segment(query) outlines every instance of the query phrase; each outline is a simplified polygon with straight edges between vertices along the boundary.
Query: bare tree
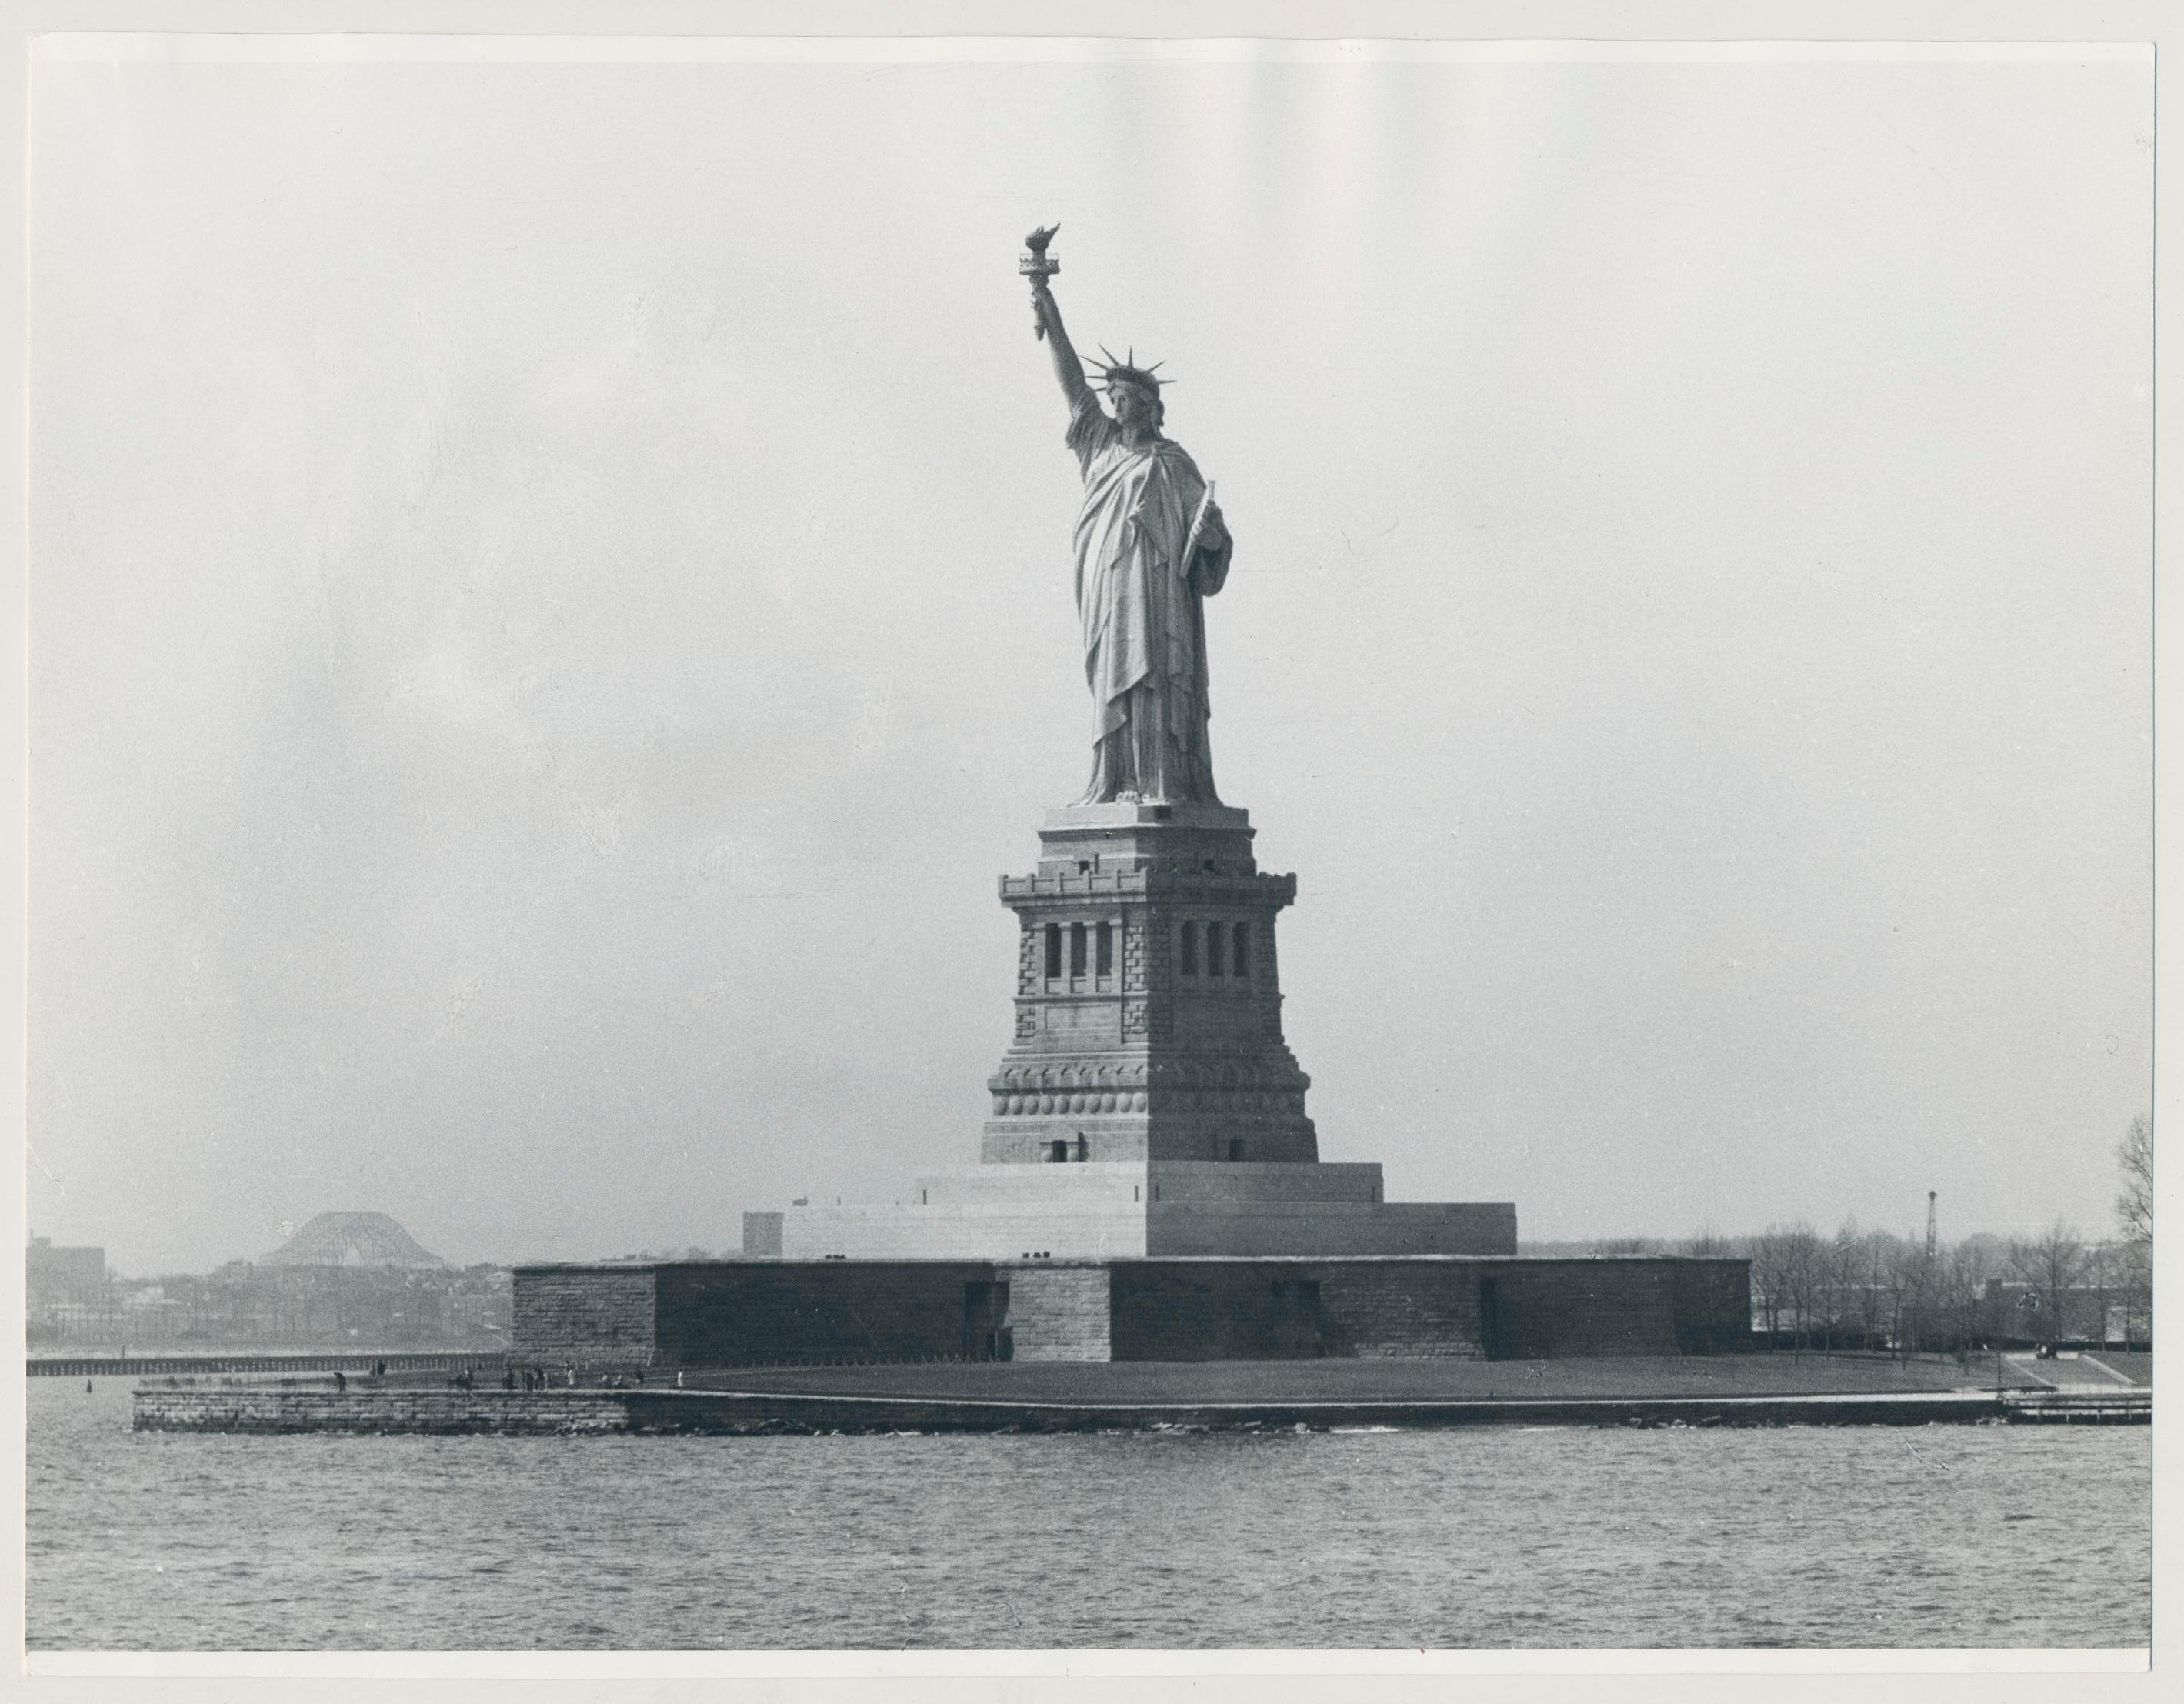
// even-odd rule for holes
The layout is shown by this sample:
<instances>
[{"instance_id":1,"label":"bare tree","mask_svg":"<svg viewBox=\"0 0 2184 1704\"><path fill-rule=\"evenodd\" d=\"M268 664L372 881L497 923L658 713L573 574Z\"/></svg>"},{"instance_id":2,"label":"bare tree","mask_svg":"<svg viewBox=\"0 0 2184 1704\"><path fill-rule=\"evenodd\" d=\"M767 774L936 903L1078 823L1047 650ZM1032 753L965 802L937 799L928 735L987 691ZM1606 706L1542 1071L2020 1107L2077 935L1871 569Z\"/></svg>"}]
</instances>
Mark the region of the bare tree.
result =
<instances>
[{"instance_id":1,"label":"bare tree","mask_svg":"<svg viewBox=\"0 0 2184 1704\"><path fill-rule=\"evenodd\" d=\"M1802 1349L1814 1321L1822 1274L1819 1271L1823 1245L1809 1226L1802 1223L1791 1227L1774 1226L1748 1242L1756 1303L1765 1320L1770 1344L1787 1328Z\"/></svg>"},{"instance_id":2,"label":"bare tree","mask_svg":"<svg viewBox=\"0 0 2184 1704\"><path fill-rule=\"evenodd\" d=\"M2123 1335L2126 1343L2146 1341L2151 1338L2152 1276L2150 1245L2126 1240L2117 1246L2111 1263L2115 1297L2122 1314Z\"/></svg>"},{"instance_id":3,"label":"bare tree","mask_svg":"<svg viewBox=\"0 0 2184 1704\"><path fill-rule=\"evenodd\" d=\"M1931 1304L1930 1292L1936 1275L1930 1268L1922 1239L1889 1237L1886 1253L1889 1334L1893 1346L1899 1355L1923 1350L1930 1334L1928 1316Z\"/></svg>"},{"instance_id":4,"label":"bare tree","mask_svg":"<svg viewBox=\"0 0 2184 1704\"><path fill-rule=\"evenodd\" d=\"M1809 1226L1801 1222L1783 1234L1782 1278L1785 1299L1791 1314L1799 1350L1809 1345L1811 1335L1825 1311L1824 1295L1827 1280L1828 1248Z\"/></svg>"},{"instance_id":5,"label":"bare tree","mask_svg":"<svg viewBox=\"0 0 2184 1704\"><path fill-rule=\"evenodd\" d=\"M1988 1336L1987 1289L1996 1272L1997 1248L1992 1237L1974 1234L1950 1246L1940 1278L1942 1295L1940 1311L1961 1355Z\"/></svg>"},{"instance_id":6,"label":"bare tree","mask_svg":"<svg viewBox=\"0 0 2184 1704\"><path fill-rule=\"evenodd\" d=\"M1873 1230L1858 1238L1851 1253L1855 1262L1851 1300L1863 1348L1885 1347L1894 1332L1897 1316L1900 1311L1900 1293L1896 1269L1897 1239L1886 1231Z\"/></svg>"},{"instance_id":7,"label":"bare tree","mask_svg":"<svg viewBox=\"0 0 2184 1704\"><path fill-rule=\"evenodd\" d=\"M1830 1344L1838 1341L1846 1328L1857 1320L1857 1300L1862 1273L1861 1250L1862 1236L1854 1217L1847 1221L1822 1250L1821 1306L1826 1314Z\"/></svg>"},{"instance_id":8,"label":"bare tree","mask_svg":"<svg viewBox=\"0 0 2184 1704\"><path fill-rule=\"evenodd\" d=\"M2031 1334L2049 1342L2065 1334L2065 1309L2070 1288L2084 1271L2086 1257L2086 1247L2075 1231L2059 1219L2036 1241L2010 1243L2009 1266L2036 1300L2039 1320Z\"/></svg>"},{"instance_id":9,"label":"bare tree","mask_svg":"<svg viewBox=\"0 0 2184 1704\"><path fill-rule=\"evenodd\" d=\"M2133 1117L2116 1151L2121 1186L2114 1203L2116 1222L2125 1240L2116 1252L2114 1281L2121 1302L2126 1341L2151 1339L2153 1133L2148 1117Z\"/></svg>"},{"instance_id":10,"label":"bare tree","mask_svg":"<svg viewBox=\"0 0 2184 1704\"><path fill-rule=\"evenodd\" d=\"M2121 1188L2114 1203L2117 1224L2126 1239L2149 1247L2152 1240L2153 1199L2153 1136L2149 1119L2142 1116L2132 1119L2116 1152L2121 1177Z\"/></svg>"},{"instance_id":11,"label":"bare tree","mask_svg":"<svg viewBox=\"0 0 2184 1704\"><path fill-rule=\"evenodd\" d=\"M2112 1280L2114 1250L2109 1245L2096 1244L2086 1251L2086 1275L2094 1291L2095 1311L2092 1318L2093 1329L2085 1334L2103 1347L2107 1344L2113 1291Z\"/></svg>"},{"instance_id":12,"label":"bare tree","mask_svg":"<svg viewBox=\"0 0 2184 1704\"><path fill-rule=\"evenodd\" d=\"M1755 1305L1765 1323L1769 1348L1772 1349L1780 1333L1787 1301L1786 1260L1784 1233L1777 1228L1748 1239L1745 1252L1751 1261L1751 1281Z\"/></svg>"}]
</instances>

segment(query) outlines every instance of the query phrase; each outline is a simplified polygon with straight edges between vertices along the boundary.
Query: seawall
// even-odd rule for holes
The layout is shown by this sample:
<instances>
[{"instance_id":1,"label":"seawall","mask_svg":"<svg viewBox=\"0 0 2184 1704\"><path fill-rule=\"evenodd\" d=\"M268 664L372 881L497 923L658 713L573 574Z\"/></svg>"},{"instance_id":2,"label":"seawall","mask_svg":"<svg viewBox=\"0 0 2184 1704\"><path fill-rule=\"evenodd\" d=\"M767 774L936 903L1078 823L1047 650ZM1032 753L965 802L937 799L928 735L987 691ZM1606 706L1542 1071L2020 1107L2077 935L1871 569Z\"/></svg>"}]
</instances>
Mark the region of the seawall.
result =
<instances>
[{"instance_id":1,"label":"seawall","mask_svg":"<svg viewBox=\"0 0 2184 1704\"><path fill-rule=\"evenodd\" d=\"M321 1350L260 1351L244 1349L167 1354L44 1353L30 1355L25 1362L27 1376L99 1377L254 1373L364 1373L382 1364L391 1373L498 1370L506 1362L504 1350L480 1348L425 1350Z\"/></svg>"},{"instance_id":2,"label":"seawall","mask_svg":"<svg viewBox=\"0 0 2184 1704\"><path fill-rule=\"evenodd\" d=\"M331 1384L214 1383L144 1384L134 1393L134 1430L234 1434L482 1434L552 1435L630 1431L630 1411L614 1392L582 1389L537 1391L472 1390L395 1384L339 1389Z\"/></svg>"},{"instance_id":3,"label":"seawall","mask_svg":"<svg viewBox=\"0 0 2184 1704\"><path fill-rule=\"evenodd\" d=\"M1145 1429L1261 1430L1352 1427L1446 1428L1484 1425L1654 1426L1909 1425L1981 1423L2145 1423L2151 1419L2151 1391L2119 1391L2112 1395L1942 1391L1710 1396L1200 1401L1053 1401L755 1390L582 1387L517 1392L394 1386L338 1390L325 1385L147 1384L136 1393L135 1429L175 1432L561 1435L597 1434L1058 1433Z\"/></svg>"}]
</instances>

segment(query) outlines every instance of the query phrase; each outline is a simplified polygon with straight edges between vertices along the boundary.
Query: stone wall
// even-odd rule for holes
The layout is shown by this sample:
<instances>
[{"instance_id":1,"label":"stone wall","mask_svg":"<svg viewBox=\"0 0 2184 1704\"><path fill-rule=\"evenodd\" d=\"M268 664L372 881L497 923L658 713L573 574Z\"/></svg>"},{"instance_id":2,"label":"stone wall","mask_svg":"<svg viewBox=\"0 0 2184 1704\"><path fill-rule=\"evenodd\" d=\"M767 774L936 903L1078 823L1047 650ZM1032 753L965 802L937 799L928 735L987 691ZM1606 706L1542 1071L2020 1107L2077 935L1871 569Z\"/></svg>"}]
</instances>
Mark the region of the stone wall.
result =
<instances>
[{"instance_id":1,"label":"stone wall","mask_svg":"<svg viewBox=\"0 0 2184 1704\"><path fill-rule=\"evenodd\" d=\"M1346 1356L1402 1358L1478 1358L1485 1354L1479 1331L1479 1283L1483 1267L1472 1262L1373 1261L1322 1268L1321 1295L1326 1353Z\"/></svg>"},{"instance_id":2,"label":"stone wall","mask_svg":"<svg viewBox=\"0 0 2184 1704\"><path fill-rule=\"evenodd\" d=\"M1286 1359L1316 1356L1535 1359L1720 1352L1749 1346L1747 1267L1741 1261L1646 1259L1549 1261L1389 1258L1298 1261L1262 1259L1129 1261L1115 1265L1112 1350L1115 1360ZM1485 1310L1493 1297L1500 1329L1492 1328Z\"/></svg>"},{"instance_id":3,"label":"stone wall","mask_svg":"<svg viewBox=\"0 0 2184 1704\"><path fill-rule=\"evenodd\" d=\"M1383 1167L1377 1162L1316 1162L1306 1164L1235 1162L1156 1162L1145 1168L1149 1201L1170 1209L1197 1204L1230 1205L1260 1202L1380 1204L1384 1189Z\"/></svg>"},{"instance_id":4,"label":"stone wall","mask_svg":"<svg viewBox=\"0 0 2184 1704\"><path fill-rule=\"evenodd\" d=\"M1115 1265L1112 1270L1112 1357L1117 1360L1196 1361L1312 1358L1324 1352L1315 1273L1279 1261L1148 1261Z\"/></svg>"},{"instance_id":5,"label":"stone wall","mask_svg":"<svg viewBox=\"0 0 2184 1704\"><path fill-rule=\"evenodd\" d=\"M1038 1361L1200 1361L1346 1357L1535 1359L1720 1352L1749 1346L1748 1266L1740 1261L1659 1258L1508 1260L1432 1256L1312 1260L1199 1258L1057 1261L692 1262L658 1266L518 1268L515 1360L592 1368L718 1366L841 1361L894 1362L1003 1355Z\"/></svg>"},{"instance_id":6,"label":"stone wall","mask_svg":"<svg viewBox=\"0 0 2184 1704\"><path fill-rule=\"evenodd\" d=\"M1348 1201L1197 1200L1172 1204L1164 1199L1153 1204L1147 1216L1146 1254L1156 1256L1295 1256L1299 1257L1513 1255L1516 1243L1516 1216L1513 1203L1371 1203Z\"/></svg>"},{"instance_id":7,"label":"stone wall","mask_svg":"<svg viewBox=\"0 0 2184 1704\"><path fill-rule=\"evenodd\" d=\"M658 1359L662 1365L693 1367L820 1361L910 1361L984 1355L989 1311L999 1320L999 1299L993 1296L994 1267L980 1261L679 1263L660 1267Z\"/></svg>"},{"instance_id":8,"label":"stone wall","mask_svg":"<svg viewBox=\"0 0 2184 1704\"><path fill-rule=\"evenodd\" d=\"M1741 1260L1689 1258L1675 1261L1674 1278L1675 1333L1678 1349L1684 1354L1714 1354L1749 1351L1752 1349L1750 1262Z\"/></svg>"},{"instance_id":9,"label":"stone wall","mask_svg":"<svg viewBox=\"0 0 2184 1704\"><path fill-rule=\"evenodd\" d=\"M742 1365L838 1361L915 1361L995 1353L1007 1304L990 1262L768 1261L517 1268L512 1361L557 1367L567 1361L586 1369Z\"/></svg>"},{"instance_id":10,"label":"stone wall","mask_svg":"<svg viewBox=\"0 0 2184 1704\"><path fill-rule=\"evenodd\" d=\"M1145 1250L1146 1220L1143 1205L1081 1196L1014 1204L809 1207L790 1209L784 1223L784 1257L794 1263L841 1256L857 1262L918 1261L987 1261L1040 1254L1066 1257L1115 1258L1139 1255ZM1064 1174L1091 1169L1085 1167L1009 1167L1011 1172Z\"/></svg>"},{"instance_id":11,"label":"stone wall","mask_svg":"<svg viewBox=\"0 0 2184 1704\"><path fill-rule=\"evenodd\" d=\"M1481 1278L1493 1278L1507 1298L1513 1358L1524 1359L1677 1354L1674 1261L1633 1258L1529 1261L1482 1268Z\"/></svg>"},{"instance_id":12,"label":"stone wall","mask_svg":"<svg viewBox=\"0 0 2184 1704\"><path fill-rule=\"evenodd\" d=\"M571 1362L582 1367L654 1365L657 1337L657 1267L647 1265L519 1267L515 1272L511 1359L551 1367Z\"/></svg>"},{"instance_id":13,"label":"stone wall","mask_svg":"<svg viewBox=\"0 0 2184 1704\"><path fill-rule=\"evenodd\" d=\"M617 1397L581 1390L514 1393L496 1389L464 1391L395 1384L376 1389L320 1387L270 1383L255 1385L203 1384L140 1388L134 1395L133 1429L144 1431L245 1433L468 1434L581 1434L616 1432L628 1428L627 1406Z\"/></svg>"},{"instance_id":14,"label":"stone wall","mask_svg":"<svg viewBox=\"0 0 2184 1704\"><path fill-rule=\"evenodd\" d=\"M1014 1359L1022 1361L1104 1362L1112 1359L1111 1262L1043 1263L1016 1264L1008 1267L1007 1318Z\"/></svg>"},{"instance_id":15,"label":"stone wall","mask_svg":"<svg viewBox=\"0 0 2184 1704\"><path fill-rule=\"evenodd\" d=\"M1137 1359L1364 1357L1470 1358L1480 1356L1478 1301L1480 1267L1470 1261L1368 1260L1310 1263L1259 1260L1136 1266L1118 1277L1117 1339Z\"/></svg>"}]
</instances>

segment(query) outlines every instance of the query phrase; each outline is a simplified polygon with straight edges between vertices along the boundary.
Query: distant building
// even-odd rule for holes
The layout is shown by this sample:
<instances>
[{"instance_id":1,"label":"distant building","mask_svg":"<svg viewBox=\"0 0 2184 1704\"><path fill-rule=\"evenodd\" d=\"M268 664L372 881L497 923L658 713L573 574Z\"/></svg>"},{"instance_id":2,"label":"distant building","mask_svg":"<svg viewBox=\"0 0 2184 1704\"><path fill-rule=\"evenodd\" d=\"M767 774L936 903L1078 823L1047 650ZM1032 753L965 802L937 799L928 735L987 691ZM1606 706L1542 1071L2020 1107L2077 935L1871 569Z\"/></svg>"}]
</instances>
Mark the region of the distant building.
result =
<instances>
[{"instance_id":1,"label":"distant building","mask_svg":"<svg viewBox=\"0 0 2184 1704\"><path fill-rule=\"evenodd\" d=\"M2020 1345L2056 1342L2116 1344L2151 1341L2150 1311L2126 1283L2079 1282L2065 1287L2060 1294L2061 1317L2055 1312L2057 1298L2040 1287L2016 1280L1996 1278L1987 1281L1982 1298L1981 1324L1990 1341Z\"/></svg>"},{"instance_id":2,"label":"distant building","mask_svg":"<svg viewBox=\"0 0 2184 1704\"><path fill-rule=\"evenodd\" d=\"M259 1263L234 1261L206 1275L166 1275L154 1281L116 1282L107 1273L103 1250L55 1249L41 1238L30 1247L29 1340L40 1346L293 1347L454 1347L491 1350L507 1344L511 1317L511 1279L505 1267L455 1267L424 1249L387 1215L367 1211L319 1214Z\"/></svg>"},{"instance_id":3,"label":"distant building","mask_svg":"<svg viewBox=\"0 0 2184 1704\"><path fill-rule=\"evenodd\" d=\"M109 1279L103 1246L56 1246L46 1237L32 1236L27 1250L26 1291L28 1307L33 1311L59 1306L98 1306L109 1300Z\"/></svg>"},{"instance_id":4,"label":"distant building","mask_svg":"<svg viewBox=\"0 0 2184 1704\"><path fill-rule=\"evenodd\" d=\"M748 1259L781 1259L783 1253L784 1214L779 1211L745 1211L743 1215L742 1255Z\"/></svg>"},{"instance_id":5,"label":"distant building","mask_svg":"<svg viewBox=\"0 0 2184 1704\"><path fill-rule=\"evenodd\" d=\"M507 1343L511 1312L510 1273L502 1267L261 1267L237 1261L206 1275L168 1275L155 1284L126 1285L103 1306L58 1306L32 1313L30 1339L40 1345L164 1345L176 1350L240 1346L496 1349Z\"/></svg>"},{"instance_id":6,"label":"distant building","mask_svg":"<svg viewBox=\"0 0 2184 1704\"><path fill-rule=\"evenodd\" d=\"M316 1215L303 1228L258 1262L260 1267L385 1267L430 1270L443 1268L447 1263L417 1244L398 1223L384 1213L337 1211Z\"/></svg>"}]
</instances>

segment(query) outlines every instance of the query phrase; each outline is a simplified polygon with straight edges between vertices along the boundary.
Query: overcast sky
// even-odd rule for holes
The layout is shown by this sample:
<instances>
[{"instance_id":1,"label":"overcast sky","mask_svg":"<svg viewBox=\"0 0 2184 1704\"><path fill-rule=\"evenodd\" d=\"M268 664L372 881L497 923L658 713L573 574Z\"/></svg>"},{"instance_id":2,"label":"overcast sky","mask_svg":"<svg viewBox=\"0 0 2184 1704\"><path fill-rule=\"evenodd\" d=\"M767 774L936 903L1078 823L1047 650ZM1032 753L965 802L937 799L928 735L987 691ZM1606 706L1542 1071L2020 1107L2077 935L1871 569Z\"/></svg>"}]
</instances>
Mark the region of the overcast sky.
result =
<instances>
[{"instance_id":1,"label":"overcast sky","mask_svg":"<svg viewBox=\"0 0 2184 1704\"><path fill-rule=\"evenodd\" d=\"M1228 589L1208 607L1216 776L1300 894L1281 926L1286 1017L1327 1159L1384 1161L1391 1197L1515 1200L1526 1238L1744 1230L1793 1219L1916 1228L1936 1188L1945 1232L2107 1223L2114 1140L2148 1102L2150 1062L2150 60L1653 63L166 63L75 47L36 65L33 116L31 1224L141 1273L260 1255L315 1211L382 1209L451 1259L569 1257L738 1241L740 1212L804 1194L892 1199L916 1172L971 1163L1010 1018L1014 926L994 878L1031 867L1039 816L1083 784L1089 724L1068 575L1078 476L1014 261L1032 224L1061 220L1059 298L1078 341L1168 360L1168 429L1216 481L1239 544Z\"/></svg>"}]
</instances>

